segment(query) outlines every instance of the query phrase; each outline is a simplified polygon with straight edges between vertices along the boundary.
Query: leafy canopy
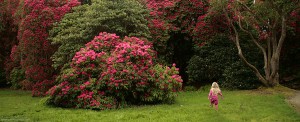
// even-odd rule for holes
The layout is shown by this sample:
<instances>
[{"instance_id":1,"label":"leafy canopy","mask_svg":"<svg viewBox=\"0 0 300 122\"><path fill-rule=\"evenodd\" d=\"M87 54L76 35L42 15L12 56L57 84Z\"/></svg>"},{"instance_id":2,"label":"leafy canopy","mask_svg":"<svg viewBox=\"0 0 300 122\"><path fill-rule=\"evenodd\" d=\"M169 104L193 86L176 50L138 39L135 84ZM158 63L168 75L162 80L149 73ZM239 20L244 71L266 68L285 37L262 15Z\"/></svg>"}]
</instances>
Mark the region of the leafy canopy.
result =
<instances>
[{"instance_id":1,"label":"leafy canopy","mask_svg":"<svg viewBox=\"0 0 300 122\"><path fill-rule=\"evenodd\" d=\"M52 41L52 43L58 45L58 49L52 57L52 61L54 62L53 66L59 69L66 64L70 62L75 53L86 43L90 40L100 32L106 32L115 33L123 38L125 35L129 36L144 37L149 38L149 31L147 25L147 21L145 18L148 14L146 9L136 0L93 0L91 5L86 4L73 9L74 12L65 15L61 22L57 23L56 27L50 31L50 38Z\"/></svg>"}]
</instances>

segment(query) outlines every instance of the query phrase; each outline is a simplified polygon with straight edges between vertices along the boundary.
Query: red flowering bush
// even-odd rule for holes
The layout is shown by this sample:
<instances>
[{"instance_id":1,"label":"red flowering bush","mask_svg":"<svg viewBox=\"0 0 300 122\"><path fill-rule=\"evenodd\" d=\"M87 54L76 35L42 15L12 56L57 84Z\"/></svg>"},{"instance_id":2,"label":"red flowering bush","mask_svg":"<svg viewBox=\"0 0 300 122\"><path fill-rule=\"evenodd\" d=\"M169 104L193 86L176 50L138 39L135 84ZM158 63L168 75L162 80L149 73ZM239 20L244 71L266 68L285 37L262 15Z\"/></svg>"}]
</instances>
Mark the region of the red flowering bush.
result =
<instances>
[{"instance_id":1,"label":"red flowering bush","mask_svg":"<svg viewBox=\"0 0 300 122\"><path fill-rule=\"evenodd\" d=\"M51 80L55 72L54 68L52 66L52 62L50 58L57 49L56 45L52 45L48 40L48 31L52 28L54 24L60 21L65 14L71 12L73 7L80 5L80 3L76 0L5 0L3 4L0 1L0 23L1 23L2 14L1 13L5 12L6 20L12 20L7 22L7 26L5 26L6 29L3 34L0 28L0 36L5 35L3 39L9 42L3 42L3 44L8 45L0 51L1 53L5 51L6 56L5 65L6 74L14 75L14 72L11 71L16 68L24 71L26 82L24 83L26 86L21 87L27 87L27 82L33 82L29 84L36 84L36 87L33 92L33 96L39 96L46 93L40 93L40 92L48 90L43 87L38 87L44 84L48 85L53 84ZM24 79L13 78L14 82L11 84L18 84L23 85L19 82ZM2 47L2 37L0 40L0 46ZM7 50L11 50L11 53L6 52ZM5 6L3 9L1 6ZM13 36L12 34L17 34ZM4 9L5 11L1 10ZM9 76L14 77L16 76Z\"/></svg>"},{"instance_id":2,"label":"red flowering bush","mask_svg":"<svg viewBox=\"0 0 300 122\"><path fill-rule=\"evenodd\" d=\"M141 92L142 96L142 101L147 102L153 103L154 102L163 102L170 103L174 102L174 98L175 98L177 94L175 94L175 93L180 91L183 80L182 82L181 76L177 75L179 74L179 69L175 67L175 64L173 64L173 66L171 68L167 66L163 66L159 64L154 65L156 66L152 66L153 74L149 75L147 80L151 80L146 83L150 83L147 86L145 85L143 90L147 92Z\"/></svg>"},{"instance_id":3,"label":"red flowering bush","mask_svg":"<svg viewBox=\"0 0 300 122\"><path fill-rule=\"evenodd\" d=\"M74 56L71 64L71 68L66 70L59 76L57 80L60 84L51 88L47 93L51 96L48 100L48 104L64 107L89 108L94 109L108 109L121 107L130 104L154 103L167 102L172 102L177 93L181 88L182 81L175 66L171 68L167 67L163 67L160 65L154 65L156 52L152 50L152 45L148 42L135 37L126 37L122 40L114 34L103 32L94 38L91 42L87 43L85 48L80 49Z\"/></svg>"},{"instance_id":4,"label":"red flowering bush","mask_svg":"<svg viewBox=\"0 0 300 122\"><path fill-rule=\"evenodd\" d=\"M46 96L46 92L52 87L54 86L54 81L52 80L43 80L45 81L38 82L33 85L32 90L32 96L36 97L45 96Z\"/></svg>"},{"instance_id":5,"label":"red flowering bush","mask_svg":"<svg viewBox=\"0 0 300 122\"><path fill-rule=\"evenodd\" d=\"M10 74L11 82L12 86L20 85L24 88L30 90L32 89L33 96L43 96L48 89L54 85L52 80L50 80L55 73L52 66L52 62L50 58L53 53L57 50L56 46L50 44L48 40L48 31L52 28L54 23L59 22L66 13L71 12L71 8L81 4L76 0L21 0L5 0L4 3L5 11L4 11L8 18L6 18L7 20L11 18L12 21L8 21L6 28L8 28L5 32L4 40L9 40L6 45L4 51L6 47L11 47L11 53L5 53L10 54L10 58L5 61L6 67L6 74ZM23 74L26 76L21 78L16 77L16 72L13 72L13 69L19 69L25 72ZM2 7L2 3L0 3L0 17L2 12L1 11ZM13 32L17 35L12 36ZM0 30L0 35L2 38L2 34ZM14 37L11 39L6 37ZM4 52L1 48L0 52ZM1 22L1 16L0 19Z\"/></svg>"},{"instance_id":6,"label":"red flowering bush","mask_svg":"<svg viewBox=\"0 0 300 122\"><path fill-rule=\"evenodd\" d=\"M22 6L24 18L21 22L19 26L18 35L19 42L18 47L22 53L17 55L23 58L20 63L23 70L24 68L26 79L27 79L33 82L40 82L49 79L53 76L54 69L52 67L52 62L50 58L52 54L56 51L56 47L50 44L48 40L48 31L53 27L53 23L60 21L63 16L67 13L71 11L71 8L79 5L80 3L76 0L64 1L66 0L57 0L53 1L43 0L24 0L24 5ZM13 51L11 55L16 55Z\"/></svg>"}]
</instances>

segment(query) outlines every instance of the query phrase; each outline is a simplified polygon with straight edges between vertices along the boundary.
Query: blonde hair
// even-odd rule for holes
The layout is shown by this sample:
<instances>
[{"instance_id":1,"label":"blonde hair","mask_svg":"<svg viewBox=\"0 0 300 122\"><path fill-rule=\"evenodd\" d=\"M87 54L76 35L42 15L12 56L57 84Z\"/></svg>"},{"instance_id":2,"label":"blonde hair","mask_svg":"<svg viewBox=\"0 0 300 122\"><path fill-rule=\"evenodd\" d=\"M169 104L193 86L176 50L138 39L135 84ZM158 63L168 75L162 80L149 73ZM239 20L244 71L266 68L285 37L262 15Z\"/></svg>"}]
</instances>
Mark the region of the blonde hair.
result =
<instances>
[{"instance_id":1,"label":"blonde hair","mask_svg":"<svg viewBox=\"0 0 300 122\"><path fill-rule=\"evenodd\" d=\"M221 91L218 84L215 82L213 82L211 88L212 93L215 95L217 95L220 91L221 93Z\"/></svg>"}]
</instances>

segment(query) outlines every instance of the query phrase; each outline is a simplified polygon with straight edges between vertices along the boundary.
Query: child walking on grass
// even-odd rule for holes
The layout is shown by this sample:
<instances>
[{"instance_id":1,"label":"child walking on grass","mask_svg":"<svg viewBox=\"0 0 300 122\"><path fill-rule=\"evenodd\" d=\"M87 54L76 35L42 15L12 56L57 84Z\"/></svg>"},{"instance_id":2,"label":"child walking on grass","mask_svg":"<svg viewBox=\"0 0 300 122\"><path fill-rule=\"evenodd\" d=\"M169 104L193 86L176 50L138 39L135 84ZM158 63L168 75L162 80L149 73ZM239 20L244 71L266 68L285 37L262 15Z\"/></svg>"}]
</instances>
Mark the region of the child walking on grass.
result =
<instances>
[{"instance_id":1,"label":"child walking on grass","mask_svg":"<svg viewBox=\"0 0 300 122\"><path fill-rule=\"evenodd\" d=\"M215 109L218 110L218 96L219 94L222 98L223 100L223 96L220 89L218 84L215 82L213 82L209 93L208 98L210 100L211 106L212 108L214 104L215 105Z\"/></svg>"}]
</instances>

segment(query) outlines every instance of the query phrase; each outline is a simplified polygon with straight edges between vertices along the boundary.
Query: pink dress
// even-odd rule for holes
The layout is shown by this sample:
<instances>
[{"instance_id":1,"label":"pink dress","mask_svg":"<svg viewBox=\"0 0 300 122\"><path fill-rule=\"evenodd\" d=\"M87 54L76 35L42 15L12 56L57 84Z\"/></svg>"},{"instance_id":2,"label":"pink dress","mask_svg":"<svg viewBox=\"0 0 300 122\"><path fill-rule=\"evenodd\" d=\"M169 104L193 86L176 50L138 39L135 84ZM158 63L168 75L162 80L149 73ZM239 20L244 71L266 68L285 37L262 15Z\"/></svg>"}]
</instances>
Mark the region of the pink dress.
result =
<instances>
[{"instance_id":1,"label":"pink dress","mask_svg":"<svg viewBox=\"0 0 300 122\"><path fill-rule=\"evenodd\" d=\"M214 91L210 90L209 96L208 96L210 100L210 102L211 104L218 105L218 94L222 95L221 90L217 95L213 94L213 92Z\"/></svg>"}]
</instances>

